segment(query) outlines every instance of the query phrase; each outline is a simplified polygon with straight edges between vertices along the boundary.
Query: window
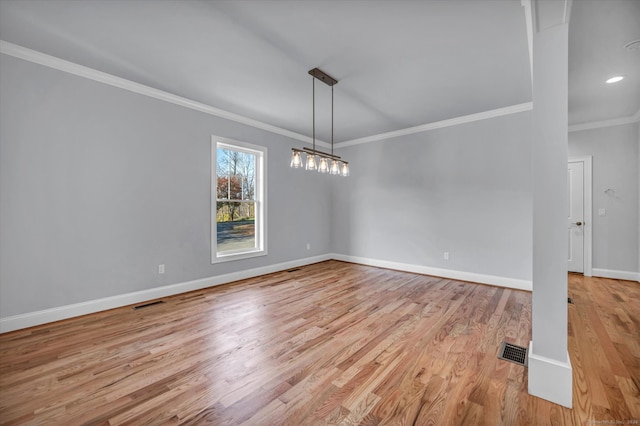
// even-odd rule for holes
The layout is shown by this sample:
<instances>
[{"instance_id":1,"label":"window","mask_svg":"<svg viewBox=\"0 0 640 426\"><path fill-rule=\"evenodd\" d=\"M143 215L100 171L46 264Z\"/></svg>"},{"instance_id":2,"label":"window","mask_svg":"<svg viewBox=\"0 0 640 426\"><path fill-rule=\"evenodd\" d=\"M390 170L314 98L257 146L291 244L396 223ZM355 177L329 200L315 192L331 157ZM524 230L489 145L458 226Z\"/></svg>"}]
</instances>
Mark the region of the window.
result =
<instances>
[{"instance_id":1,"label":"window","mask_svg":"<svg viewBox=\"0 0 640 426\"><path fill-rule=\"evenodd\" d=\"M265 208L264 195L266 148L214 136L212 136L212 263L266 255L265 232Z\"/></svg>"}]
</instances>

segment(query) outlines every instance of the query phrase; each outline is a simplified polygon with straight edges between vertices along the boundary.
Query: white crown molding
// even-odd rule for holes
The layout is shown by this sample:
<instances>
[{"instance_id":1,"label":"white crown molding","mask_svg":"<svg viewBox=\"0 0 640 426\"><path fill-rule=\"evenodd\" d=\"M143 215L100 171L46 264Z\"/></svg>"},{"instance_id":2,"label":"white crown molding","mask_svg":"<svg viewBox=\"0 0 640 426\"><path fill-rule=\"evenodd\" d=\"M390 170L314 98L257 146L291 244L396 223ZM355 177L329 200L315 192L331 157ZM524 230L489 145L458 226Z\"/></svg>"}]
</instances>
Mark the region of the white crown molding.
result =
<instances>
[{"instance_id":1,"label":"white crown molding","mask_svg":"<svg viewBox=\"0 0 640 426\"><path fill-rule=\"evenodd\" d=\"M554 1L538 0L530 0L532 12L532 20L536 32L541 32L547 29L560 25L568 24L570 19L572 0L558 0Z\"/></svg>"},{"instance_id":2,"label":"white crown molding","mask_svg":"<svg viewBox=\"0 0 640 426\"><path fill-rule=\"evenodd\" d=\"M473 122L526 111L532 110L533 106L532 102L529 102L482 112L440 121L417 126L398 130L379 134L347 141L335 144L335 147L340 148L393 138L432 130L447 127Z\"/></svg>"},{"instance_id":3,"label":"white crown molding","mask_svg":"<svg viewBox=\"0 0 640 426\"><path fill-rule=\"evenodd\" d=\"M227 111L202 103L141 84L49 55L2 40L0 40L0 53L41 65L91 80L184 107L211 115L243 124L294 139L305 143L312 144L312 138L301 134ZM328 148L330 144L316 139L316 144Z\"/></svg>"},{"instance_id":4,"label":"white crown molding","mask_svg":"<svg viewBox=\"0 0 640 426\"><path fill-rule=\"evenodd\" d=\"M214 116L226 119L294 139L309 144L313 144L310 137L246 117L144 85L49 55L2 40L0 40L0 53L108 85L167 102ZM534 107L531 102L520 104L436 122L346 141L334 144L334 148L339 148L387 139L491 118L530 110ZM640 110L632 116L569 126L569 132L613 126L632 123L640 121ZM316 144L325 148L330 148L330 144L321 140L316 140Z\"/></svg>"},{"instance_id":5,"label":"white crown molding","mask_svg":"<svg viewBox=\"0 0 640 426\"><path fill-rule=\"evenodd\" d=\"M11 43L0 39L0 53L4 54L108 85L160 100L218 117L226 119L284 136L309 144L313 142L310 137L256 120L223 110L200 102L195 101L100 71ZM334 144L334 148L342 147L416 133L449 126L525 111L532 109L532 102L521 104L442 121L409 128ZM316 139L316 145L326 148L332 146L327 142Z\"/></svg>"},{"instance_id":6,"label":"white crown molding","mask_svg":"<svg viewBox=\"0 0 640 426\"><path fill-rule=\"evenodd\" d=\"M587 130L615 126L640 122L640 109L633 116L623 117L600 121L584 123L572 125L568 126L568 131L571 132Z\"/></svg>"},{"instance_id":7,"label":"white crown molding","mask_svg":"<svg viewBox=\"0 0 640 426\"><path fill-rule=\"evenodd\" d=\"M565 0L564 10L563 23L569 23L571 14L571 11L573 0Z\"/></svg>"}]
</instances>

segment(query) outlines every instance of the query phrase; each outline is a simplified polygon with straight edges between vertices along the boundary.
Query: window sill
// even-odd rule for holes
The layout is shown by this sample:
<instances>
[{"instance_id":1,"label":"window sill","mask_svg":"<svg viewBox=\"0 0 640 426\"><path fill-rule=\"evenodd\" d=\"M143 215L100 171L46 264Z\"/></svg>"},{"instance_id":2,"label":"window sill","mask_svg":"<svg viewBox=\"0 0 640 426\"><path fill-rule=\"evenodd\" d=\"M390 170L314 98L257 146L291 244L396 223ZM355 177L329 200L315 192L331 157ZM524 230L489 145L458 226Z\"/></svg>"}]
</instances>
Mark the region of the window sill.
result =
<instances>
[{"instance_id":1,"label":"window sill","mask_svg":"<svg viewBox=\"0 0 640 426\"><path fill-rule=\"evenodd\" d=\"M254 250L252 251L243 251L239 253L227 252L220 254L216 253L212 259L212 264L220 263L251 258L264 256L268 255L266 250Z\"/></svg>"}]
</instances>

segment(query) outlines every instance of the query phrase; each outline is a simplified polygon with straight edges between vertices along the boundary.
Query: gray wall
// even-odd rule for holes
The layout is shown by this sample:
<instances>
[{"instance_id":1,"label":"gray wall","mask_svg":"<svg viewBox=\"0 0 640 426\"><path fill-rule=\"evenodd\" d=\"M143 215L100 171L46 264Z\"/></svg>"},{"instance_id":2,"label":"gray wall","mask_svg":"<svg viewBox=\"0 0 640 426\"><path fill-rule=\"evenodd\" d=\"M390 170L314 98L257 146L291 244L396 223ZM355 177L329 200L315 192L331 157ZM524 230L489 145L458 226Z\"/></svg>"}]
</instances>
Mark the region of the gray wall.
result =
<instances>
[{"instance_id":1,"label":"gray wall","mask_svg":"<svg viewBox=\"0 0 640 426\"><path fill-rule=\"evenodd\" d=\"M639 241L638 243L640 177L639 172L639 123L628 124L573 132L569 133L569 155L574 157L589 155L593 155L593 268L597 268L620 271L639 272ZM598 216L599 208L606 208L606 216ZM604 193L611 188L614 192Z\"/></svg>"},{"instance_id":2,"label":"gray wall","mask_svg":"<svg viewBox=\"0 0 640 426\"><path fill-rule=\"evenodd\" d=\"M3 55L0 64L0 317L15 315L298 259L330 252L503 277L530 280L532 256L531 112L525 112L342 149L338 153L353 162L351 178L320 176L288 168L289 149L300 142ZM210 264L210 139L211 133L268 147L268 256L214 265ZM570 133L570 156L594 155L594 268L638 271L638 144L638 123L628 125ZM607 217L597 217L598 207L607 207ZM167 274L157 275L159 263L166 264ZM617 192L613 197L603 193L609 186ZM450 251L450 261L443 260L443 251Z\"/></svg>"},{"instance_id":3,"label":"gray wall","mask_svg":"<svg viewBox=\"0 0 640 426\"><path fill-rule=\"evenodd\" d=\"M273 264L330 252L331 188L327 178L288 168L290 147L303 145L287 138L3 55L0 59L0 253L0 316L4 317ZM212 134L268 147L268 241L268 256L213 265L210 261L210 155ZM166 264L166 274L158 275L157 268L160 263Z\"/></svg>"},{"instance_id":4,"label":"gray wall","mask_svg":"<svg viewBox=\"0 0 640 426\"><path fill-rule=\"evenodd\" d=\"M531 112L524 112L341 149L337 153L352 162L351 178L334 180L333 199L333 248L335 253L474 273L530 280L532 256L531 139ZM449 262L442 259L445 251L451 253Z\"/></svg>"}]
</instances>

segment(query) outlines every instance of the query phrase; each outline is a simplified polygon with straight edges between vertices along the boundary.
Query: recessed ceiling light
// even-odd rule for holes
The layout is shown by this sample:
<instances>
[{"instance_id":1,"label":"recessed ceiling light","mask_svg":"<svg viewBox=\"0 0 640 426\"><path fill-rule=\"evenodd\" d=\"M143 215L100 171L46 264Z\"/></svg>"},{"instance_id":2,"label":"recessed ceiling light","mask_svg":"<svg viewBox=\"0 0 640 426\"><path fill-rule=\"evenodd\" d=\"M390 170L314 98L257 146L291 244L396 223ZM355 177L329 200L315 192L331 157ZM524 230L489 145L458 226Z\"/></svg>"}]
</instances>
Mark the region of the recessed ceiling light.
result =
<instances>
[{"instance_id":1,"label":"recessed ceiling light","mask_svg":"<svg viewBox=\"0 0 640 426\"><path fill-rule=\"evenodd\" d=\"M620 81L624 79L624 76L615 76L613 77L612 77L607 80L606 79L606 83L615 83Z\"/></svg>"}]
</instances>

